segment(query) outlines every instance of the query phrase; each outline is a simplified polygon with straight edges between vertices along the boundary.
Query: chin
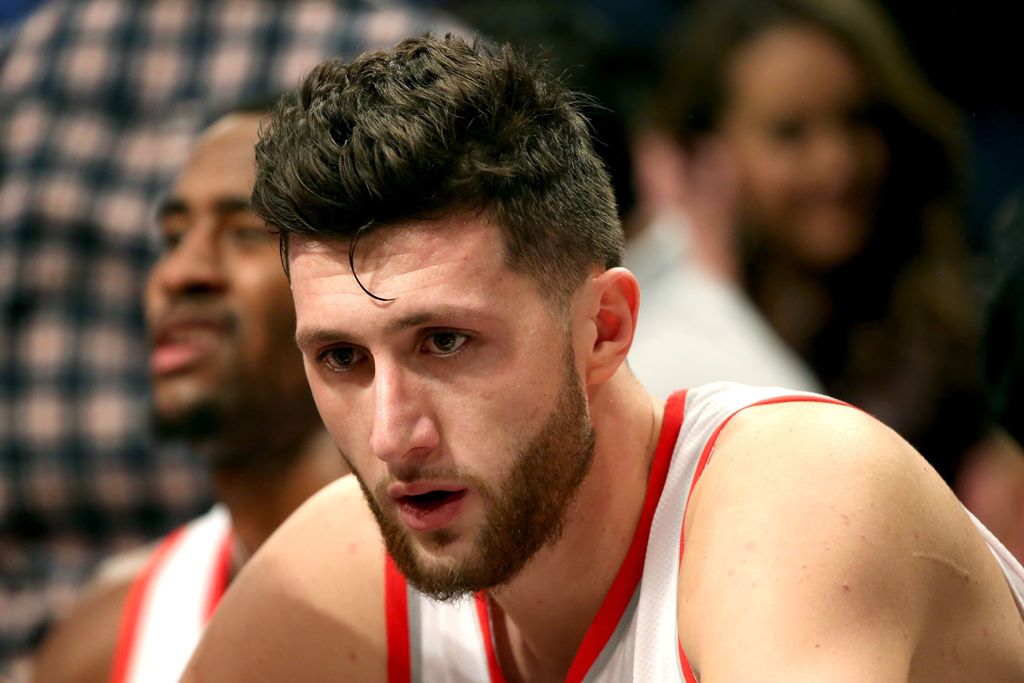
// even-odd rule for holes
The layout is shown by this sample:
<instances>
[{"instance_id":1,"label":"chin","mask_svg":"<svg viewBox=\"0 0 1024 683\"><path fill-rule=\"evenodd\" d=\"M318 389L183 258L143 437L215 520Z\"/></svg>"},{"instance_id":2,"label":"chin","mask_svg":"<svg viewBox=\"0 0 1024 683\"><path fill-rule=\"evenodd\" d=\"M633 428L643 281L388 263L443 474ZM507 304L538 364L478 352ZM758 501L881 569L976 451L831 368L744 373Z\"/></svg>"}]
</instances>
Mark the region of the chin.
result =
<instances>
[{"instance_id":1,"label":"chin","mask_svg":"<svg viewBox=\"0 0 1024 683\"><path fill-rule=\"evenodd\" d=\"M854 259L866 246L870 228L861 221L849 219L833 219L826 222L817 224L799 233L804 239L798 237L792 249L804 266L811 270L822 272L826 272L842 266Z\"/></svg>"},{"instance_id":2,"label":"chin","mask_svg":"<svg viewBox=\"0 0 1024 683\"><path fill-rule=\"evenodd\" d=\"M421 558L427 561L434 559L445 562L460 561L472 555L475 550L475 545L465 534L446 528L421 534L405 531L411 543L418 548L418 553Z\"/></svg>"},{"instance_id":3,"label":"chin","mask_svg":"<svg viewBox=\"0 0 1024 683\"><path fill-rule=\"evenodd\" d=\"M186 402L156 399L151 421L156 435L163 439L180 439L190 441L199 440L219 435L222 425L222 413L219 403L210 397L206 397Z\"/></svg>"},{"instance_id":4,"label":"chin","mask_svg":"<svg viewBox=\"0 0 1024 683\"><path fill-rule=\"evenodd\" d=\"M211 402L216 388L222 385L222 378L216 377L198 376L194 373L182 374L151 378L153 390L154 403L157 409L172 414L176 412L187 412L193 405Z\"/></svg>"}]
</instances>

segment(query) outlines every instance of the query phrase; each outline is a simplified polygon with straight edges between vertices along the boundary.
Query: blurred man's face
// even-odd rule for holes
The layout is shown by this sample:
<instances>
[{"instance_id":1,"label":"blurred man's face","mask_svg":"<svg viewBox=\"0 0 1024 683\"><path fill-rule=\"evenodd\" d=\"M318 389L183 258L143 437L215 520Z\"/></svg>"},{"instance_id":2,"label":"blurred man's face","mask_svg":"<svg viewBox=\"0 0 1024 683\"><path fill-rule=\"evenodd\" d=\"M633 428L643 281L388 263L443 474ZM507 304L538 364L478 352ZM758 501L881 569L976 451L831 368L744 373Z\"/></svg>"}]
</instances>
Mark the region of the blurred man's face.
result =
<instances>
[{"instance_id":1,"label":"blurred man's face","mask_svg":"<svg viewBox=\"0 0 1024 683\"><path fill-rule=\"evenodd\" d=\"M277 239L248 207L255 174L254 147L258 137L258 115L231 115L220 120L205 133L158 214L165 249L147 284L146 311L152 340L151 369L157 422L165 435L178 435L193 439L226 438L246 429L259 432L258 424L311 405L299 354L293 345L294 311L288 284L280 263Z\"/></svg>"}]
</instances>

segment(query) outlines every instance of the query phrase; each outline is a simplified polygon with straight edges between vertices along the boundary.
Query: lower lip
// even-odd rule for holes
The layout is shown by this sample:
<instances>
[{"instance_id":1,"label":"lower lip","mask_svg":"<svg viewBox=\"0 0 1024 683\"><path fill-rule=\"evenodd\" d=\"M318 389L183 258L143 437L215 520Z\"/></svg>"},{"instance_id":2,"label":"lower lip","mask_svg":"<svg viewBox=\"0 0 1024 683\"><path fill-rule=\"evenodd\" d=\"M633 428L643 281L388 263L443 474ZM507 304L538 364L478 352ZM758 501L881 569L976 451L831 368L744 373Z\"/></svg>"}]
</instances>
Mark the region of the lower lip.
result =
<instances>
[{"instance_id":1,"label":"lower lip","mask_svg":"<svg viewBox=\"0 0 1024 683\"><path fill-rule=\"evenodd\" d=\"M413 505L400 500L396 501L401 519L407 527L414 531L425 532L435 531L447 526L453 521L460 510L467 491L463 490L454 493L441 502L428 506Z\"/></svg>"},{"instance_id":2,"label":"lower lip","mask_svg":"<svg viewBox=\"0 0 1024 683\"><path fill-rule=\"evenodd\" d=\"M196 364L206 356L208 351L204 345L198 344L166 344L155 347L151 353L150 364L151 371L157 375L165 375L186 369Z\"/></svg>"}]
</instances>

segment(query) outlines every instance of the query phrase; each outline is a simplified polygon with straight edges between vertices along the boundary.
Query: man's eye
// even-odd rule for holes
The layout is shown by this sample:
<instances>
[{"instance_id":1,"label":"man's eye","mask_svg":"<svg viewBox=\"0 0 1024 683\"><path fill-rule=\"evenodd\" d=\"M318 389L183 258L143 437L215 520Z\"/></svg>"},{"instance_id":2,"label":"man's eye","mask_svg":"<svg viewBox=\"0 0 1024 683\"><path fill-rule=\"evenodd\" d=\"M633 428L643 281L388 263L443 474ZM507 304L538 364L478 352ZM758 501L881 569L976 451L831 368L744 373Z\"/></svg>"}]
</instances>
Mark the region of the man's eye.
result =
<instances>
[{"instance_id":1,"label":"man's eye","mask_svg":"<svg viewBox=\"0 0 1024 683\"><path fill-rule=\"evenodd\" d=\"M163 228L161 232L161 237L162 247L164 252L170 252L177 248L184 239L186 230L184 229Z\"/></svg>"},{"instance_id":2,"label":"man's eye","mask_svg":"<svg viewBox=\"0 0 1024 683\"><path fill-rule=\"evenodd\" d=\"M467 335L461 333L450 331L432 333L424 339L424 347L427 352L440 356L450 355L458 351L468 339Z\"/></svg>"},{"instance_id":3,"label":"man's eye","mask_svg":"<svg viewBox=\"0 0 1024 683\"><path fill-rule=\"evenodd\" d=\"M230 231L231 240L242 245L258 245L268 243L276 239L276 235L272 234L264 226L247 226L243 227L238 227Z\"/></svg>"},{"instance_id":4,"label":"man's eye","mask_svg":"<svg viewBox=\"0 0 1024 683\"><path fill-rule=\"evenodd\" d=\"M366 358L365 353L353 347L337 347L325 351L321 356L321 362L329 369L335 372L340 372L347 371Z\"/></svg>"}]
</instances>

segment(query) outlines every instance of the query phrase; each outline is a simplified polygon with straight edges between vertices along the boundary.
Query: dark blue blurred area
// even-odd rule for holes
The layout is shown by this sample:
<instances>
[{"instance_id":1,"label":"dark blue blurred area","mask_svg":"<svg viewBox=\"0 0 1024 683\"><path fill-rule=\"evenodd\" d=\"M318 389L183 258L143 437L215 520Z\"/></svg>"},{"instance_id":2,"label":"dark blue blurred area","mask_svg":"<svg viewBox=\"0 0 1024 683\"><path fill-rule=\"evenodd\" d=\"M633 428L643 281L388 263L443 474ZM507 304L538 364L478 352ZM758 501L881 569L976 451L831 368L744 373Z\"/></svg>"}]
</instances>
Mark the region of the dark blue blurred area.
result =
<instances>
[{"instance_id":1,"label":"dark blue blurred area","mask_svg":"<svg viewBox=\"0 0 1024 683\"><path fill-rule=\"evenodd\" d=\"M946 3L921 3L908 0L887 0L882 3L888 10L926 76L937 89L960 109L970 136L971 152L967 222L969 243L977 251L987 251L991 246L991 230L998 208L1024 178L1024 92L1019 75L1020 53L1020 22L1012 19L1011 4L992 0Z\"/></svg>"},{"instance_id":2,"label":"dark blue blurred area","mask_svg":"<svg viewBox=\"0 0 1024 683\"><path fill-rule=\"evenodd\" d=\"M38 5L42 4L43 0L0 0L0 31L8 24L19 20L25 16Z\"/></svg>"}]
</instances>

